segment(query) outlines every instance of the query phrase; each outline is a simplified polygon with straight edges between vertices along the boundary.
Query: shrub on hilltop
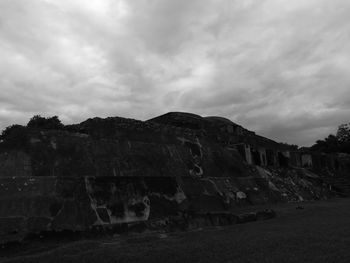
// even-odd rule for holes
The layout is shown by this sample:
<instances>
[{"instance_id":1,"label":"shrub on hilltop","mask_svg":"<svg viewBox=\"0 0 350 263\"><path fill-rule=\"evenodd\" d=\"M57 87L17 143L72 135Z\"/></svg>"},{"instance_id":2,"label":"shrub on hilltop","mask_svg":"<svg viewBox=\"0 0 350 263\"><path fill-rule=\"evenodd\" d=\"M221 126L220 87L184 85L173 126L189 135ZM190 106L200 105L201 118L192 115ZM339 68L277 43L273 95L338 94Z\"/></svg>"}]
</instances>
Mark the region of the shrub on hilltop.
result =
<instances>
[{"instance_id":1,"label":"shrub on hilltop","mask_svg":"<svg viewBox=\"0 0 350 263\"><path fill-rule=\"evenodd\" d=\"M17 149L25 147L27 143L28 135L27 128L24 126L15 124L15 125L8 126L8 127L3 130L0 136L0 140L1 144L2 147L7 148Z\"/></svg>"},{"instance_id":2,"label":"shrub on hilltop","mask_svg":"<svg viewBox=\"0 0 350 263\"><path fill-rule=\"evenodd\" d=\"M27 125L28 128L43 129L47 130L50 129L60 130L64 128L64 126L59 119L58 116L55 116L46 118L39 115L34 115L30 120Z\"/></svg>"}]
</instances>

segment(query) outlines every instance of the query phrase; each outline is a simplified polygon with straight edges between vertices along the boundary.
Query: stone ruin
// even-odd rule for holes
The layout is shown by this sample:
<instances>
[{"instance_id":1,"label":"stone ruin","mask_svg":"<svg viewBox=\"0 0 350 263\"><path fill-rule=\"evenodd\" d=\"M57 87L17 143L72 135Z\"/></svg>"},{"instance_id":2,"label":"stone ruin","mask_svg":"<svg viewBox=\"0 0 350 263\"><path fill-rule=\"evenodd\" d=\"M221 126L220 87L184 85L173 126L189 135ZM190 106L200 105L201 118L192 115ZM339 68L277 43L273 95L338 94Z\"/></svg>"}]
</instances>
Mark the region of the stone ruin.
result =
<instances>
[{"instance_id":1,"label":"stone ruin","mask_svg":"<svg viewBox=\"0 0 350 263\"><path fill-rule=\"evenodd\" d=\"M202 117L194 114L174 112L166 114L144 122L130 119L116 117L103 119L99 118L89 119L79 124L66 126L61 130L28 129L23 146L19 148L0 147L0 243L21 240L29 234L51 231L88 231L95 228L111 228L115 226L127 226L141 222L150 227L169 225L192 218L209 218L212 224L236 222L239 218L232 216L238 208L259 204L324 199L334 195L334 189L339 194L347 192L333 185L337 178L343 178L350 168L349 157L343 154L329 155L299 151L292 146L278 143L249 131L225 118L215 117Z\"/></svg>"}]
</instances>

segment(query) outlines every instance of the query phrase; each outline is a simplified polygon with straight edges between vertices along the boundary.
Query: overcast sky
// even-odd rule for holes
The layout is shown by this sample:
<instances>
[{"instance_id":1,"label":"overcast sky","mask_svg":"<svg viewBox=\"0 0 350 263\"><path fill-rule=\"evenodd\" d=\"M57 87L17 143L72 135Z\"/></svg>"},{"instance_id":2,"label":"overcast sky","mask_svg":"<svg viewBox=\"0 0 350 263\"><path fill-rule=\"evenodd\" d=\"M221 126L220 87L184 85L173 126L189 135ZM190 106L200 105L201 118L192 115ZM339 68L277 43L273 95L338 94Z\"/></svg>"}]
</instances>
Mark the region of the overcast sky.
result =
<instances>
[{"instance_id":1,"label":"overcast sky","mask_svg":"<svg viewBox=\"0 0 350 263\"><path fill-rule=\"evenodd\" d=\"M275 140L309 146L316 140L336 131L337 125L350 121L350 0L142 0L0 0L0 129L14 123L24 124L35 114L46 116L58 115L65 124L79 122L90 117L122 116L144 120L171 111L186 111L203 115L217 115L226 117L249 129Z\"/></svg>"}]
</instances>

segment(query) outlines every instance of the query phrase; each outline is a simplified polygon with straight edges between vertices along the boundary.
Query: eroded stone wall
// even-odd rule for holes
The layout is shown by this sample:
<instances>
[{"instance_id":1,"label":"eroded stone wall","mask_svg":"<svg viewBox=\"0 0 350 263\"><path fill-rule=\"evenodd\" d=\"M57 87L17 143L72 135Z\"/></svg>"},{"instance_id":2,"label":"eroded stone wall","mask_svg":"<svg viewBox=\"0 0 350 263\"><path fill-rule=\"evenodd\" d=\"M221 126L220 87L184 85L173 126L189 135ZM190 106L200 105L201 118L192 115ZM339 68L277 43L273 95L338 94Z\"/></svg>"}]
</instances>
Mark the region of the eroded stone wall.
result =
<instances>
[{"instance_id":1,"label":"eroded stone wall","mask_svg":"<svg viewBox=\"0 0 350 263\"><path fill-rule=\"evenodd\" d=\"M218 118L205 118L195 115L180 114L146 122L120 118L90 119L78 125L71 125L64 131L46 130L28 130L28 141L23 149L0 149L0 243L20 239L29 233L39 233L43 231L59 231L63 230L84 231L94 227L110 227L114 225L157 220L172 217L179 217L191 214L224 211L234 212L237 207L272 202L282 202L308 200L329 197L329 192L318 176L302 168L294 168L287 165L294 155L286 152L286 147L265 138L259 137L226 119ZM286 161L286 165L281 165L282 160ZM336 158L332 163L336 166Z\"/></svg>"}]
</instances>

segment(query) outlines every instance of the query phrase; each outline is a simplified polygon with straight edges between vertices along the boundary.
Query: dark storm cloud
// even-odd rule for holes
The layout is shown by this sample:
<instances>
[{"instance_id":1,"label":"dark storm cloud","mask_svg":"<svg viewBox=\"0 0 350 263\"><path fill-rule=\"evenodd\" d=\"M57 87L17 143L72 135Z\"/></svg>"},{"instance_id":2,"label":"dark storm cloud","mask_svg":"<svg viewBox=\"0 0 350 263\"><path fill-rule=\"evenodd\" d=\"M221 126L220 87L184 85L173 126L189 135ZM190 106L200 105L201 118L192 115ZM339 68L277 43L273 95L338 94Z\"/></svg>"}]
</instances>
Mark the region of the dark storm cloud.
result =
<instances>
[{"instance_id":1,"label":"dark storm cloud","mask_svg":"<svg viewBox=\"0 0 350 263\"><path fill-rule=\"evenodd\" d=\"M14 123L25 123L34 114L59 115L65 123L80 121L91 116L121 116L146 119L171 110L189 111L203 115L222 115L250 129L276 140L307 145L335 131L337 124L349 121L350 105L350 48L348 44L350 39L350 3L345 0L311 0L307 1L267 0L199 0L189 1L158 0L120 1L104 0L1 0L0 5L0 115L1 127Z\"/></svg>"}]
</instances>

